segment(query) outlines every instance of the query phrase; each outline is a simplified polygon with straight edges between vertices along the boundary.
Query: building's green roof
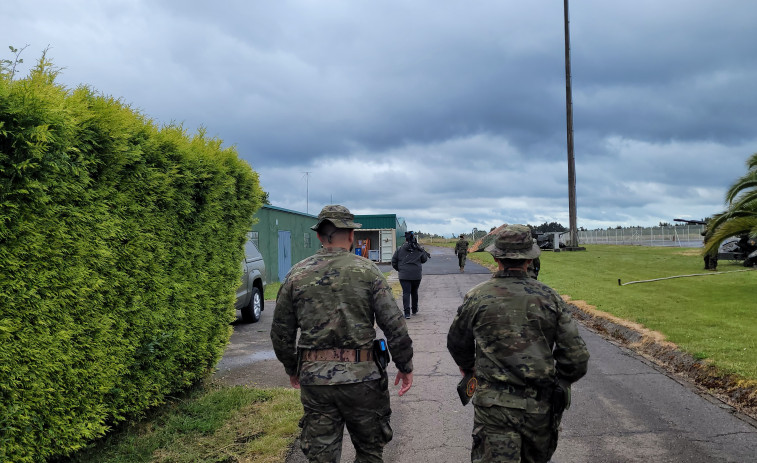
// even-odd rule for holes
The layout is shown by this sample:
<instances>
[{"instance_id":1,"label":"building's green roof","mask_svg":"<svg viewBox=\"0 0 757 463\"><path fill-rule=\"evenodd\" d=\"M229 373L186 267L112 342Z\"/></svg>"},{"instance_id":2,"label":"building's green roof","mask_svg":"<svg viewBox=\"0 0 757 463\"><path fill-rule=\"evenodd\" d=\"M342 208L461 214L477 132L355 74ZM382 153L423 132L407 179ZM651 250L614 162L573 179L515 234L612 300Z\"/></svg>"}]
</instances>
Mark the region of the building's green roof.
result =
<instances>
[{"instance_id":1,"label":"building's green roof","mask_svg":"<svg viewBox=\"0 0 757 463\"><path fill-rule=\"evenodd\" d=\"M398 228L398 219L396 214L374 214L370 215L355 215L355 222L362 224L362 229L394 229Z\"/></svg>"},{"instance_id":2,"label":"building's green roof","mask_svg":"<svg viewBox=\"0 0 757 463\"><path fill-rule=\"evenodd\" d=\"M275 206L269 205L263 205L262 208L274 210L303 216L317 219L317 215L314 215L296 211L291 210Z\"/></svg>"}]
</instances>

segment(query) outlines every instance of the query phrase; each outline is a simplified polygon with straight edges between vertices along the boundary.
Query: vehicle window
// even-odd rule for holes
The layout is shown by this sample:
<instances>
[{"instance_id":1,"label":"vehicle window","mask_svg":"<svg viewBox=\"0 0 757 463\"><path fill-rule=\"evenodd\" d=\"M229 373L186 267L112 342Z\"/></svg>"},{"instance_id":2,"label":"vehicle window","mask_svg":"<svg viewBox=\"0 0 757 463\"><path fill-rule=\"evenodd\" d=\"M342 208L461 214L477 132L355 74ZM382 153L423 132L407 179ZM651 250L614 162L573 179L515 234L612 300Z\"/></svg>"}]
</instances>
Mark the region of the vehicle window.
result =
<instances>
[{"instance_id":1,"label":"vehicle window","mask_svg":"<svg viewBox=\"0 0 757 463\"><path fill-rule=\"evenodd\" d=\"M248 261L262 258L262 256L252 239L248 239L245 245L245 257Z\"/></svg>"}]
</instances>

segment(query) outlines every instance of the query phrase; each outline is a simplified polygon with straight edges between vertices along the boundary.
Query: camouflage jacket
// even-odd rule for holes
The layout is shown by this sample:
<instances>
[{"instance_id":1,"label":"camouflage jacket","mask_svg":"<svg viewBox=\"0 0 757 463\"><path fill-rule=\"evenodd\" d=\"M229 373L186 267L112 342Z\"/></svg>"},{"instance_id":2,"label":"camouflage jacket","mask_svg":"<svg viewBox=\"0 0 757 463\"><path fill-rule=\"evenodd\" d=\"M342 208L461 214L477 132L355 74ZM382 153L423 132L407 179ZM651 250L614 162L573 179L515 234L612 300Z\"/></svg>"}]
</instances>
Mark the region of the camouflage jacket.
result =
<instances>
[{"instance_id":1,"label":"camouflage jacket","mask_svg":"<svg viewBox=\"0 0 757 463\"><path fill-rule=\"evenodd\" d=\"M527 272L530 277L534 279L538 279L538 275L540 271L540 257L535 257L528 266L527 268Z\"/></svg>"},{"instance_id":2,"label":"camouflage jacket","mask_svg":"<svg viewBox=\"0 0 757 463\"><path fill-rule=\"evenodd\" d=\"M455 250L455 254L458 255L462 253L467 255L469 245L468 241L464 240L460 240L456 243Z\"/></svg>"},{"instance_id":3,"label":"camouflage jacket","mask_svg":"<svg viewBox=\"0 0 757 463\"><path fill-rule=\"evenodd\" d=\"M298 363L296 349L328 349L332 348L371 349L376 334L373 323L377 323L386 336L390 353L398 369L403 372L412 372L412 344L403 315L396 303L386 279L373 262L341 248L324 248L314 255L294 265L279 289L271 331L274 352L289 376L296 374ZM381 374L374 362L303 361L300 367L300 383L306 385L321 385L354 383L379 379ZM297 342L298 328L301 336Z\"/></svg>"},{"instance_id":4,"label":"camouflage jacket","mask_svg":"<svg viewBox=\"0 0 757 463\"><path fill-rule=\"evenodd\" d=\"M586 374L589 353L564 302L555 291L521 271L499 271L490 280L476 286L467 293L449 330L447 340L448 350L457 364L464 369L474 369L481 385L474 396L473 404L485 406L497 405L537 412L546 412L548 405L506 393L508 385L518 389L530 388L534 391L551 383L556 379L572 384Z\"/></svg>"}]
</instances>

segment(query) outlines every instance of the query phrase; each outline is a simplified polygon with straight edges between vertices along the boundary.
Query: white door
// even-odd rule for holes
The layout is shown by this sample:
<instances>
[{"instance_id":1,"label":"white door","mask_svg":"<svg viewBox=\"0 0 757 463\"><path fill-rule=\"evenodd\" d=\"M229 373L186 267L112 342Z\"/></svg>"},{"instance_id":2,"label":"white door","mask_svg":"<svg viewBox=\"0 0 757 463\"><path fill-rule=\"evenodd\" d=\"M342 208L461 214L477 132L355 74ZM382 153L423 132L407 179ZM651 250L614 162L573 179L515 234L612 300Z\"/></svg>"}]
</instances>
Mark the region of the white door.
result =
<instances>
[{"instance_id":1,"label":"white door","mask_svg":"<svg viewBox=\"0 0 757 463\"><path fill-rule=\"evenodd\" d=\"M379 231L380 237L380 262L391 262L395 247L394 244L394 230L390 229L382 229Z\"/></svg>"}]
</instances>

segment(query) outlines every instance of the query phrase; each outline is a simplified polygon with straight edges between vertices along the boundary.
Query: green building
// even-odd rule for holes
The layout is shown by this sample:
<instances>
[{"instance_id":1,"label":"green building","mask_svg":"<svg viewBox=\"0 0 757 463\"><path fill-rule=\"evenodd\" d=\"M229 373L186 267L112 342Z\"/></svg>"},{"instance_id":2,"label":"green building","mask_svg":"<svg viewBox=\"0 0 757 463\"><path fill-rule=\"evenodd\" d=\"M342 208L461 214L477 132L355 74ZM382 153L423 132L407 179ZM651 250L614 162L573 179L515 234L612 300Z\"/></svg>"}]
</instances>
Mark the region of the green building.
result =
<instances>
[{"instance_id":1,"label":"green building","mask_svg":"<svg viewBox=\"0 0 757 463\"><path fill-rule=\"evenodd\" d=\"M271 282L283 281L292 266L301 260L314 254L322 247L316 233L309 228L318 222L316 216L265 204L255 215L257 221L252 228L252 239L262 254L266 269L266 281ZM404 243L404 234L407 229L405 220L393 214L379 214L377 215L355 215L355 221L362 224L362 228L355 230L355 252L378 263L389 263L398 244Z\"/></svg>"},{"instance_id":2,"label":"green building","mask_svg":"<svg viewBox=\"0 0 757 463\"><path fill-rule=\"evenodd\" d=\"M265 204L255 215L257 221L252 228L252 238L264 258L266 270L266 281L271 282L283 281L293 264L316 253L321 246L316 233L309 228L317 223L317 216L289 210Z\"/></svg>"}]
</instances>

